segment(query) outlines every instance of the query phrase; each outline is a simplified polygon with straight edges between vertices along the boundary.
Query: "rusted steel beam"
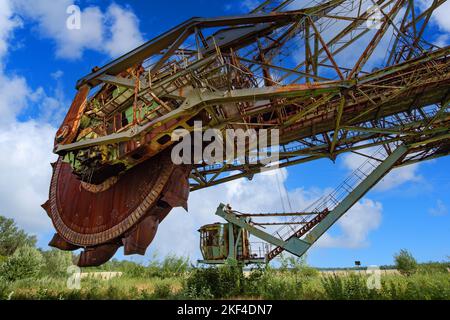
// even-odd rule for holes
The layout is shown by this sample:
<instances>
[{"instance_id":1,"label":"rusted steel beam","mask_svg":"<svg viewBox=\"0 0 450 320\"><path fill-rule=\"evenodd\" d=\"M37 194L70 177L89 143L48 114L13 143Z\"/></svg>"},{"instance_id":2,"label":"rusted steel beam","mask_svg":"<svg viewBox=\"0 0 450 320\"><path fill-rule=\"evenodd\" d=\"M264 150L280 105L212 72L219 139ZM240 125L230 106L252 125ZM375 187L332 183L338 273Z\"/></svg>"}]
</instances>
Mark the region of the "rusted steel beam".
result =
<instances>
[{"instance_id":1,"label":"rusted steel beam","mask_svg":"<svg viewBox=\"0 0 450 320\"><path fill-rule=\"evenodd\" d=\"M57 135L55 151L61 156L56 172L65 182L53 180L51 193L73 190L73 194L61 194L55 208L54 195L44 206L54 221L59 233L51 242L56 246L69 249L87 246L80 263L84 265L106 260L123 244L127 253L142 253L153 237L158 224L173 207L186 205L188 190L197 190L240 178L251 178L258 173L325 158L333 159L346 152L362 153L364 148L381 145L391 155L393 144L406 143L415 146L400 166L450 154L448 100L450 81L450 47L432 51L437 47L427 41L425 30L433 10L421 14L409 0L379 0L375 2L384 16L384 24L369 44L364 37L370 30L362 25L372 12L362 10L362 0L357 7L347 6L344 0L332 0L313 7L295 11L264 13L210 19L194 18L147 43L80 80L86 90L100 83L102 87L89 98L81 89ZM241 162L227 158L219 164L209 166L200 159L191 167L176 167L165 184L169 163L160 156L169 154L173 143L172 132L183 127L187 136L211 128L223 132L228 129L251 129L257 133L264 129L279 129L279 166ZM392 66L368 72L364 66L383 35L391 29L398 45L391 46ZM365 41L364 55L342 63L336 55L356 47L356 41ZM401 22L393 19L393 9L409 1L409 11ZM261 8L263 12L278 11L290 1L272 0ZM291 68L294 47L306 55L295 68ZM249 159L259 159L258 148L245 144ZM164 182L152 186L150 171ZM283 248L294 248L296 238L292 243L280 242ZM156 55L160 57L152 67L150 58ZM117 212L106 206L111 204L120 207ZM341 80L350 73L356 76L350 80ZM122 190L128 180L134 187ZM95 207L97 203L107 203L104 209ZM143 214L148 206L151 218ZM435 0L431 7L443 4Z\"/></svg>"},{"instance_id":2,"label":"rusted steel beam","mask_svg":"<svg viewBox=\"0 0 450 320\"><path fill-rule=\"evenodd\" d=\"M383 23L379 30L378 29L376 33L373 38L356 63L352 70L348 75L347 79L353 78L364 66L371 56L378 44L381 40L387 31L389 26L392 25L392 20L394 19L404 3L404 0L401 0L396 3L388 14L386 15ZM381 8L381 12L383 12Z\"/></svg>"},{"instance_id":3,"label":"rusted steel beam","mask_svg":"<svg viewBox=\"0 0 450 320\"><path fill-rule=\"evenodd\" d=\"M229 26L236 26L246 24L277 23L275 22L295 22L298 16L303 14L303 10L289 12L266 14L256 14L230 17L208 18L193 18L181 24L167 32L144 44L83 78L77 82L77 88L87 84L94 86L98 83L97 79L100 75L105 74L115 75L128 68L140 63L151 56L158 53L174 44L181 36L187 32L191 34L195 32L195 28L207 28Z\"/></svg>"},{"instance_id":4,"label":"rusted steel beam","mask_svg":"<svg viewBox=\"0 0 450 320\"><path fill-rule=\"evenodd\" d=\"M131 79L114 76L104 74L98 77L98 79L102 82L112 84L117 86L129 88L134 90L136 86L136 82L135 81Z\"/></svg>"},{"instance_id":5,"label":"rusted steel beam","mask_svg":"<svg viewBox=\"0 0 450 320\"><path fill-rule=\"evenodd\" d=\"M169 31L159 36L111 62L92 73L79 80L76 87L78 88L85 84L89 84L90 86L94 86L98 84L97 78L103 74L115 75L130 67L141 63L146 59L168 48L176 42L185 31L194 34L196 28L209 28L230 26L229 27L244 25L257 25L268 24L262 29L258 29L258 32L262 32L265 28L270 29L280 24L286 24L297 21L299 17L311 13L319 14L321 12L326 13L346 0L332 0L323 4L311 8L307 8L300 10L281 12L273 12L268 14L260 13L255 13L247 15L229 17L207 18L193 18L188 20L173 28Z\"/></svg>"},{"instance_id":6,"label":"rusted steel beam","mask_svg":"<svg viewBox=\"0 0 450 320\"><path fill-rule=\"evenodd\" d=\"M360 19L357 19L347 26L329 41L326 46L331 47L340 42L346 36L351 34L357 30L370 16L370 12L367 10L361 15L359 15ZM368 32L367 28L361 32L350 40L345 41L345 42L340 48L333 50L333 55L338 53L347 47L352 43L358 39L363 35ZM395 0L385 1L387 0L377 0L376 4L382 8L386 7ZM294 67L293 70L298 70L305 65L305 60ZM320 56L325 50L323 48L316 52L316 57ZM284 81L289 75L289 73L280 78ZM317 18L320 18L322 14L318 13L317 14ZM322 63L328 60L325 57L321 62ZM312 16L316 15L316 13L313 12L309 14ZM299 80L297 78L294 82ZM317 39L318 42L318 36Z\"/></svg>"},{"instance_id":7,"label":"rusted steel beam","mask_svg":"<svg viewBox=\"0 0 450 320\"><path fill-rule=\"evenodd\" d=\"M88 86L82 86L78 91L73 102L72 103L66 116L56 134L55 145L63 145L71 142L74 140L79 128L82 117L87 105L87 101L88 95L90 90Z\"/></svg>"},{"instance_id":8,"label":"rusted steel beam","mask_svg":"<svg viewBox=\"0 0 450 320\"><path fill-rule=\"evenodd\" d=\"M315 25L312 19L310 18L309 20L312 27L313 27L314 31L318 38L321 44L327 55L329 60L330 60L334 67L341 80L344 80L344 77L341 71L339 66L336 62L333 56L333 55L329 49L327 44L321 36L319 31Z\"/></svg>"},{"instance_id":9,"label":"rusted steel beam","mask_svg":"<svg viewBox=\"0 0 450 320\"><path fill-rule=\"evenodd\" d=\"M391 132L386 129L385 135L375 134L362 134L359 139L352 138L340 141L345 148L342 148L336 151L336 155L348 152L355 152L376 146L388 144L403 140L397 133L395 137L391 137ZM324 142L321 146L306 148L297 152L282 152L279 154L280 158L280 162L278 166L273 169L282 168L319 159L328 157L327 146ZM207 184L214 185L245 177L246 172L239 174L234 174L225 178L225 176L216 180L212 179ZM417 135L417 128L424 127L430 118L425 118L415 123L410 123L410 128L412 131L416 131L415 134L411 134L411 136ZM227 168L223 167L221 172L229 172L245 170L245 169L238 166L230 166ZM439 124L436 126L443 128L450 128L450 118L447 116L446 124ZM257 164L246 169L247 170L254 170L255 173L262 169ZM436 131L427 131L426 135L433 136L436 134L440 134L444 129ZM207 175L215 172L201 169L203 171L197 171L198 174ZM197 190L198 186L194 184L191 185L192 190ZM284 162L285 157L292 158L289 162ZM437 141L441 141L446 138L445 137L437 139ZM299 159L297 158L301 155L306 157ZM407 135L407 132L401 136ZM271 169L265 168L266 171ZM407 130L406 126L403 130Z\"/></svg>"},{"instance_id":10,"label":"rusted steel beam","mask_svg":"<svg viewBox=\"0 0 450 320\"><path fill-rule=\"evenodd\" d=\"M337 109L336 124L335 130L334 130L332 143L330 149L330 156L333 157L334 155L335 148L338 141L338 136L341 125L341 122L344 108L346 103L346 99L345 95L343 95Z\"/></svg>"},{"instance_id":11,"label":"rusted steel beam","mask_svg":"<svg viewBox=\"0 0 450 320\"><path fill-rule=\"evenodd\" d=\"M430 14L437 8L439 7L447 1L448 0L436 0L438 1L434 1L432 5L427 9L421 13L421 14L416 17L415 21L419 21ZM405 29L406 29L412 26L413 22L412 20L405 25Z\"/></svg>"}]
</instances>

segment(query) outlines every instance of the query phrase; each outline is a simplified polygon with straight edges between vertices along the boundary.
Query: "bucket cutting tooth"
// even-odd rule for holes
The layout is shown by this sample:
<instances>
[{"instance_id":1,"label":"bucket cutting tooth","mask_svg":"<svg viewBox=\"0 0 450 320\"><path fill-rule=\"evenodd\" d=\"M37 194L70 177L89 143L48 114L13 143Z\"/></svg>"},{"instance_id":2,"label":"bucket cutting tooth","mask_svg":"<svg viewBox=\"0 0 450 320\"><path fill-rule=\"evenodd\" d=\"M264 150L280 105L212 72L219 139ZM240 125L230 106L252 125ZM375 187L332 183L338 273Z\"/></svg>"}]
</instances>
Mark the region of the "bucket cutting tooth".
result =
<instances>
[{"instance_id":1,"label":"bucket cutting tooth","mask_svg":"<svg viewBox=\"0 0 450 320\"><path fill-rule=\"evenodd\" d=\"M124 255L131 255L136 254L145 255L146 250L153 240L156 234L159 225L159 221L157 216L151 215L142 220L128 236L122 239L124 247Z\"/></svg>"},{"instance_id":2,"label":"bucket cutting tooth","mask_svg":"<svg viewBox=\"0 0 450 320\"><path fill-rule=\"evenodd\" d=\"M51 217L50 206L50 200L48 200L43 204L41 206L46 212L49 217Z\"/></svg>"},{"instance_id":3,"label":"bucket cutting tooth","mask_svg":"<svg viewBox=\"0 0 450 320\"><path fill-rule=\"evenodd\" d=\"M51 240L48 245L51 247L59 249L65 251L73 251L78 249L81 247L72 244L63 239L60 235L56 233Z\"/></svg>"},{"instance_id":4,"label":"bucket cutting tooth","mask_svg":"<svg viewBox=\"0 0 450 320\"><path fill-rule=\"evenodd\" d=\"M118 243L110 243L104 244L98 246L86 248L80 255L77 265L79 267L90 267L99 266L105 263L111 259L117 251L121 245Z\"/></svg>"},{"instance_id":5,"label":"bucket cutting tooth","mask_svg":"<svg viewBox=\"0 0 450 320\"><path fill-rule=\"evenodd\" d=\"M125 254L144 254L147 248L153 240L156 234L158 226L169 213L173 207L186 207L189 190L188 176L191 169L187 166L175 166L170 159L170 151L166 151L136 166L120 176L107 188L96 188L85 184L73 172L71 166L60 159L54 164L49 200L42 206L51 218L57 233L49 245L64 250L76 250L80 248L86 248L80 258L79 265L84 267L101 265L109 260L121 245L125 246Z\"/></svg>"}]
</instances>

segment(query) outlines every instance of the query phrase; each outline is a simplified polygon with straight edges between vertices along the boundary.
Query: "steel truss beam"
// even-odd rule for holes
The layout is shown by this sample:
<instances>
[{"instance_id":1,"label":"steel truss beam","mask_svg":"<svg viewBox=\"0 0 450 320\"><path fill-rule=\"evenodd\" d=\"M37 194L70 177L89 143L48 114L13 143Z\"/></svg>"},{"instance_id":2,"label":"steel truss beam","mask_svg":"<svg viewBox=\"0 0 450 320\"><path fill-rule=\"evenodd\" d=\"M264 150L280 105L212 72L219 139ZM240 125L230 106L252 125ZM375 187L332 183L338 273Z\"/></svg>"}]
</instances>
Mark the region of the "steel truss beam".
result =
<instances>
[{"instance_id":1,"label":"steel truss beam","mask_svg":"<svg viewBox=\"0 0 450 320\"><path fill-rule=\"evenodd\" d=\"M437 107L429 113L422 111L417 111L414 117L405 117L401 123L394 116L379 122L369 122L357 127L344 127L340 128L347 134L341 134L332 153L330 153L330 144L313 138L313 144L307 144L303 142L297 142L298 146L292 146L292 142L285 146L280 146L278 165L273 167L273 169L282 168L312 161L323 158L333 159L338 155L349 152L355 152L377 146L389 144L401 140L425 135L432 136L450 131L450 112L444 104L441 108ZM192 172L192 177L197 177L192 181L191 189L195 190L245 177L250 178L263 170L268 171L272 169L258 164L243 166L237 163L212 166L198 166L196 170ZM437 150L435 155L427 154L427 159L446 155ZM431 121L437 121L437 115L441 122L435 127L430 127Z\"/></svg>"},{"instance_id":2,"label":"steel truss beam","mask_svg":"<svg viewBox=\"0 0 450 320\"><path fill-rule=\"evenodd\" d=\"M72 123L64 123L59 133L63 134L69 127L72 133L65 138L58 137L54 152L64 156L70 153L80 163L86 163L82 156L90 153L91 159L106 158L101 164L80 166L79 174L87 167L125 165L128 170L170 147L174 143L159 143L160 138L166 142L171 132L180 126L191 132L195 129L187 123L196 119L204 121L204 129L255 128L280 130L280 168L324 158L333 159L345 152L356 152L368 147L411 139L422 134L430 137L449 129L448 111L444 107L430 118L426 109L445 100L450 82L449 63L450 47L439 49L425 44L424 31L434 10L443 4L444 0L435 0L419 14L413 0L340 0L322 1L319 5L292 11L281 11L292 1L268 0L249 15L189 20L81 79L77 87L102 85L101 90L88 101L79 101L83 111L98 124L97 131L106 131L91 138L73 138L83 114L70 111ZM241 164L235 159L212 166L197 163L191 174L191 190L196 190L244 177L251 178L265 168L258 164ZM363 70L368 59L390 27L393 31L393 45L389 47L387 67L380 70ZM376 4L382 12L381 28L364 41L370 30L364 25L372 13L364 4ZM353 66L345 66L339 58L341 53L355 46L362 41ZM296 66L284 60L292 52L294 44L300 46L305 55ZM130 124L116 128L117 120L131 108L134 116ZM151 113L138 121L136 115L144 108L152 108ZM437 148L427 158L440 156L446 153ZM404 15L399 22L393 18L405 7ZM247 150L253 157L259 150ZM113 130L104 130L105 123ZM107 147L108 154L100 154Z\"/></svg>"}]
</instances>

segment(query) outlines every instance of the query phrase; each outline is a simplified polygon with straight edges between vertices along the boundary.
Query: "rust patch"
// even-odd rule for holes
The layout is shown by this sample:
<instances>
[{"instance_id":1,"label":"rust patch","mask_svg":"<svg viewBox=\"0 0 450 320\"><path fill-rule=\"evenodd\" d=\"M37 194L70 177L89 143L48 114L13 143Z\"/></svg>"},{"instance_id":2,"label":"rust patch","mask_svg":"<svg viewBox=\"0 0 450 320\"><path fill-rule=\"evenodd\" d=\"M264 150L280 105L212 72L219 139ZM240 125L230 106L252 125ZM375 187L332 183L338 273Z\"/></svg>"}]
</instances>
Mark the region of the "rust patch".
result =
<instances>
[{"instance_id":1,"label":"rust patch","mask_svg":"<svg viewBox=\"0 0 450 320\"><path fill-rule=\"evenodd\" d=\"M80 88L61 126L56 134L55 142L55 146L58 144L67 144L72 142L75 138L80 124L81 118L86 108L88 94L90 90L88 86L86 85Z\"/></svg>"},{"instance_id":2,"label":"rust patch","mask_svg":"<svg viewBox=\"0 0 450 320\"><path fill-rule=\"evenodd\" d=\"M59 234L67 241L73 244L81 246L95 246L112 240L119 237L131 228L155 206L174 169L174 165L170 160L170 153L164 153L140 165L123 175L113 187L100 193L95 193L85 190L78 179L72 172L70 165L63 162L59 159L53 175L50 191L50 214L54 225Z\"/></svg>"}]
</instances>

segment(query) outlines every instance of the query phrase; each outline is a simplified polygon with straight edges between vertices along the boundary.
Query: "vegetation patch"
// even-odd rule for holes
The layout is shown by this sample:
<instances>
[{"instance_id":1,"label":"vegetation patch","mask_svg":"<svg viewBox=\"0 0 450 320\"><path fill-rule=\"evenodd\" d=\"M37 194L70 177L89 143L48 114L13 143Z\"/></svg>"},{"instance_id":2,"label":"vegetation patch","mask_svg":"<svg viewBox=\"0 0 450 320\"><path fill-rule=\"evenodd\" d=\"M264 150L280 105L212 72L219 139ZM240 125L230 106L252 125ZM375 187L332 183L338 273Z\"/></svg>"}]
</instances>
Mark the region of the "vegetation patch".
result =
<instances>
[{"instance_id":1,"label":"vegetation patch","mask_svg":"<svg viewBox=\"0 0 450 320\"><path fill-rule=\"evenodd\" d=\"M67 284L69 275L67 269L77 257L69 253L57 250L43 251L35 247L35 240L16 227L10 220L3 218L0 223L0 299L77 300L108 300L193 299L234 299L309 300L399 300L403 299L450 300L450 262L434 262L419 264L408 250L402 250L394 256L396 272L388 273L381 272L380 287L372 288L367 284L372 274L366 274L362 268L322 272L308 265L305 258L300 259L290 256L281 255L277 268L267 266L244 271L235 261L221 267L194 266L187 257L179 257L172 255L162 258L155 255L147 265L126 261L113 260L100 267L94 268L83 268L82 273L107 272L115 272L121 275L107 280L91 277L81 278L80 289L70 289ZM22 244L14 247L14 243ZM391 268L386 266L380 269Z\"/></svg>"}]
</instances>

